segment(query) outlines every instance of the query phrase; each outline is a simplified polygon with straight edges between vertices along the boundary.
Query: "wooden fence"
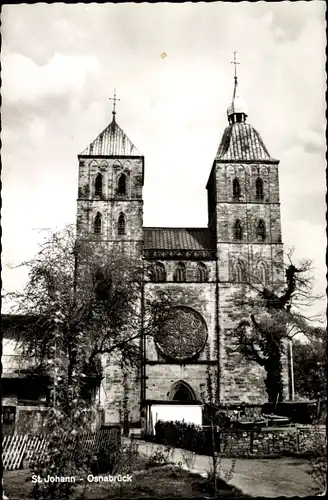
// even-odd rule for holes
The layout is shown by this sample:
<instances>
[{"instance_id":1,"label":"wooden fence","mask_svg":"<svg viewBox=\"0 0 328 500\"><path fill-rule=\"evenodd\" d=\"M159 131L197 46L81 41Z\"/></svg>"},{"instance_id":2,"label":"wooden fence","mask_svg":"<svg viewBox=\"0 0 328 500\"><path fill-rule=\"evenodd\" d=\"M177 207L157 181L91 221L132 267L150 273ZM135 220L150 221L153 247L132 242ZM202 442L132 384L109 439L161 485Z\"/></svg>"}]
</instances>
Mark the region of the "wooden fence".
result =
<instances>
[{"instance_id":1,"label":"wooden fence","mask_svg":"<svg viewBox=\"0 0 328 500\"><path fill-rule=\"evenodd\" d=\"M2 447L2 458L4 470L16 470L24 467L28 467L30 462L36 458L41 459L43 454L46 452L49 444L49 437L42 435L36 435L23 434L19 435L7 435L3 436ZM68 459L72 459L77 452L81 452L86 455L96 453L100 447L114 441L119 444L121 439L121 431L120 426L115 427L104 428L98 431L90 431L78 434L74 438L72 443L67 447ZM70 437L64 434L62 438L66 443Z\"/></svg>"}]
</instances>

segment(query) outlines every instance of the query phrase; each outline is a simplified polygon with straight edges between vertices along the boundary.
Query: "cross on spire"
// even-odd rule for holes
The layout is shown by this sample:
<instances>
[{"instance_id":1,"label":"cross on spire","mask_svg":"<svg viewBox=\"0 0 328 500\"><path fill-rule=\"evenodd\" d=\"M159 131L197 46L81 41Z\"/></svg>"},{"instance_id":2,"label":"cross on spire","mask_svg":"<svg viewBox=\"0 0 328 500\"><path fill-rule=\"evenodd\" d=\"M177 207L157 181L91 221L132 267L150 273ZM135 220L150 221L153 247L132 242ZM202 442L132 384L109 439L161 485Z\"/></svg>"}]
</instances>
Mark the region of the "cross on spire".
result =
<instances>
[{"instance_id":1,"label":"cross on spire","mask_svg":"<svg viewBox=\"0 0 328 500\"><path fill-rule=\"evenodd\" d=\"M112 110L113 117L115 120L116 108L116 101L120 101L120 99L116 97L116 89L114 89L114 97L109 98L109 100L113 100L113 112Z\"/></svg>"},{"instance_id":2,"label":"cross on spire","mask_svg":"<svg viewBox=\"0 0 328 500\"><path fill-rule=\"evenodd\" d=\"M234 89L233 98L237 97L236 96L236 90L238 82L237 71L237 64L241 64L236 60L236 51L234 51L234 61L231 62L232 65L233 63L235 67L234 72Z\"/></svg>"}]
</instances>

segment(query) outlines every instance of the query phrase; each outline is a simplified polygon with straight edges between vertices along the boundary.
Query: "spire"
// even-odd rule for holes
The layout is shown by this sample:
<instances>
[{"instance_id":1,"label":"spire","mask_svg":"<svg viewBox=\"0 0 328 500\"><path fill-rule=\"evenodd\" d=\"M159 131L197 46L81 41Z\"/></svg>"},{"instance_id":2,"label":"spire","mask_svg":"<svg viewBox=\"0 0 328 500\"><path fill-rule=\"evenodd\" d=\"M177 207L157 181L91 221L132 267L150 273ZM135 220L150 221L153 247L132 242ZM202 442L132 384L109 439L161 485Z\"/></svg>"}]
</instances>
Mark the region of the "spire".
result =
<instances>
[{"instance_id":1,"label":"spire","mask_svg":"<svg viewBox=\"0 0 328 500\"><path fill-rule=\"evenodd\" d=\"M227 111L228 119L229 123L232 124L238 122L245 122L247 115L247 106L245 102L239 97L237 93L238 83L237 68L237 64L241 64L236 60L236 51L234 51L234 60L230 63L234 65L234 86L232 102Z\"/></svg>"},{"instance_id":2,"label":"spire","mask_svg":"<svg viewBox=\"0 0 328 500\"><path fill-rule=\"evenodd\" d=\"M112 110L113 117L113 121L115 121L116 109L116 101L120 101L120 99L116 97L116 89L114 89L114 96L110 98L109 99L109 100L113 100L113 112Z\"/></svg>"},{"instance_id":3,"label":"spire","mask_svg":"<svg viewBox=\"0 0 328 500\"><path fill-rule=\"evenodd\" d=\"M236 51L234 51L234 61L231 62L232 65L233 63L235 67L234 70L234 85L233 98L233 102L236 97L236 93L238 84L237 69L237 64L241 64L240 63L236 61Z\"/></svg>"}]
</instances>

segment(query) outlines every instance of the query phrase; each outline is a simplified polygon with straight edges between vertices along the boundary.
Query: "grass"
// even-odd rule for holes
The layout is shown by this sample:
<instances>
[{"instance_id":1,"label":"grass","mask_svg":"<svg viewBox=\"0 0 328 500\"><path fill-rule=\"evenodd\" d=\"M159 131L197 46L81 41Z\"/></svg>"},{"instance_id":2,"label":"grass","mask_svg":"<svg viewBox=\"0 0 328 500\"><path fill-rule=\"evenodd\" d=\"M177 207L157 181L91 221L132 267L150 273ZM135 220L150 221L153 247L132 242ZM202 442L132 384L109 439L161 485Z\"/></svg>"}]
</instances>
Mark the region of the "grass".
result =
<instances>
[{"instance_id":1,"label":"grass","mask_svg":"<svg viewBox=\"0 0 328 500\"><path fill-rule=\"evenodd\" d=\"M84 498L88 500L116 498L118 497L131 498L147 498L152 497L162 498L166 497L177 498L207 498L213 495L213 483L211 484L201 476L181 469L173 465L163 465L147 468L147 459L140 456L139 455L132 472L132 483L83 483L77 485L72 500L80 499L84 489ZM17 471L4 471L4 486L6 495L12 500L24 500L30 497L32 489L31 477L32 472L24 470ZM218 498L235 497L242 497L241 492L232 486L228 485L219 479L217 486L218 486Z\"/></svg>"}]
</instances>

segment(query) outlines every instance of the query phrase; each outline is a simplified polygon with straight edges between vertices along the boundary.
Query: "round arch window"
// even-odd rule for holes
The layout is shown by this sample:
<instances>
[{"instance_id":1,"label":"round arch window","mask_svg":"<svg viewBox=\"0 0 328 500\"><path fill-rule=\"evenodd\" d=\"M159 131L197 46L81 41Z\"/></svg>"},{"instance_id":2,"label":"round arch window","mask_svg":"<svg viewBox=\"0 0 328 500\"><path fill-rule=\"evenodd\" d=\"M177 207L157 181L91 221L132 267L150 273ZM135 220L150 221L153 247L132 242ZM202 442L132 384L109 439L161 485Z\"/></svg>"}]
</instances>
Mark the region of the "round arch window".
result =
<instances>
[{"instance_id":1,"label":"round arch window","mask_svg":"<svg viewBox=\"0 0 328 500\"><path fill-rule=\"evenodd\" d=\"M163 325L161 333L156 336L155 343L161 355L169 359L182 362L196 358L204 348L207 338L207 328L205 320L198 312L191 308L183 306L172 307L169 317Z\"/></svg>"}]
</instances>

